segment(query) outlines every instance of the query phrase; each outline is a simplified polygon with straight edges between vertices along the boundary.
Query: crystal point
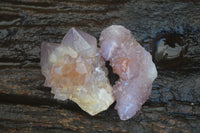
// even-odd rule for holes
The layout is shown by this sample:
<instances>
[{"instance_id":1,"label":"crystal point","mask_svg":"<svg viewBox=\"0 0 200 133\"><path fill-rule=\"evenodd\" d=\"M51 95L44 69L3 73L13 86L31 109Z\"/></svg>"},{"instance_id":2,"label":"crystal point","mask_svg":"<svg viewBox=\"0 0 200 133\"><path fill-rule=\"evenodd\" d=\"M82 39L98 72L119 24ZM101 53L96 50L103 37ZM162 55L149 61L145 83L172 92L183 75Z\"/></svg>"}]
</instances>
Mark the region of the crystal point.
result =
<instances>
[{"instance_id":1,"label":"crystal point","mask_svg":"<svg viewBox=\"0 0 200 133\"><path fill-rule=\"evenodd\" d=\"M75 28L71 28L65 36L62 41L61 44L63 44L72 48L77 52L83 55L84 56L92 57L95 56L95 55L97 51L97 42L96 38L82 31Z\"/></svg>"},{"instance_id":2,"label":"crystal point","mask_svg":"<svg viewBox=\"0 0 200 133\"><path fill-rule=\"evenodd\" d=\"M110 61L111 66L113 67L113 71L119 75L120 79L121 80L117 81L113 88L113 95L117 102L115 107L118 111L121 120L125 120L129 119L136 114L136 113L141 107L148 98L151 92L152 83L157 76L157 71L152 59L151 55L138 43L132 35L130 31L122 26L118 25L113 25L103 30L100 37L101 54L103 55L104 59Z\"/></svg>"}]
</instances>

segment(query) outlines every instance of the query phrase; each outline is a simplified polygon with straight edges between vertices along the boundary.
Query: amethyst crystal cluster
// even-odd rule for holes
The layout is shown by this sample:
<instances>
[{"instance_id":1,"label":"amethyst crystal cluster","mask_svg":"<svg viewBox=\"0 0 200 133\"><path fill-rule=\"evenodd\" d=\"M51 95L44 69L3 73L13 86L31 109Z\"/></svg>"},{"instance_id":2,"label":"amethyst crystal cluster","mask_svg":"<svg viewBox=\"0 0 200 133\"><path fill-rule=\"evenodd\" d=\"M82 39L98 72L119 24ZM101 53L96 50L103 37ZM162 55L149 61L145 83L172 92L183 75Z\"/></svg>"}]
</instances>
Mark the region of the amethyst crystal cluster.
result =
<instances>
[{"instance_id":1,"label":"amethyst crystal cluster","mask_svg":"<svg viewBox=\"0 0 200 133\"><path fill-rule=\"evenodd\" d=\"M102 111L107 109L114 101L112 94L112 89L106 76L108 72L105 67L103 58L100 56L96 38L88 34L78 30L74 28L71 28L64 38L61 44L43 43L41 50L41 62L42 74L46 77L45 86L52 88L51 92L56 95L53 97L57 99L64 100L69 99L75 102L84 110L90 114L94 115Z\"/></svg>"},{"instance_id":2,"label":"amethyst crystal cluster","mask_svg":"<svg viewBox=\"0 0 200 133\"><path fill-rule=\"evenodd\" d=\"M99 44L102 48L97 48L97 43L96 38L86 33L74 28L70 29L64 38L61 44L45 43L42 44L41 53L41 63L42 73L46 78L44 85L53 89L51 91L56 99L64 100L69 99L75 102L85 111L92 115L94 115L106 109L116 100L116 105L115 107L118 111L121 120L126 120L134 116L148 98L151 92L152 83L157 76L157 71L151 56L134 38L129 30L119 25L113 25L102 31ZM108 73L105 67L105 60L110 61L110 63L113 68L114 72L118 74L120 78L112 88L109 82L107 76Z\"/></svg>"},{"instance_id":3,"label":"amethyst crystal cluster","mask_svg":"<svg viewBox=\"0 0 200 133\"><path fill-rule=\"evenodd\" d=\"M111 65L113 68L114 72L118 74L120 78L117 82L113 87L113 95L117 102L116 107L115 107L118 111L118 113L121 119L124 120L128 119L135 115L137 111L141 108L142 104L147 100L151 92L152 83L157 76L157 71L152 59L151 55L138 43L132 35L130 31L121 26L114 25L109 27L102 31L100 38L101 52L105 60L109 60Z\"/></svg>"}]
</instances>

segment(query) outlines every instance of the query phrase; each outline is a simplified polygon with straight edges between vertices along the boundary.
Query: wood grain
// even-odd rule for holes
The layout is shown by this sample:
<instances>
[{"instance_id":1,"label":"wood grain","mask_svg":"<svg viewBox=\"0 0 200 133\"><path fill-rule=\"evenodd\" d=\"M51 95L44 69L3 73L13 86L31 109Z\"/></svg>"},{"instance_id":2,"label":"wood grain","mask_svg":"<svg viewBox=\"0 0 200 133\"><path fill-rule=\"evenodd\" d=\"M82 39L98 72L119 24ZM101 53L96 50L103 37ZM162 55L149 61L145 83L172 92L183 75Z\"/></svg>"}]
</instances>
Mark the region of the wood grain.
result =
<instances>
[{"instance_id":1,"label":"wood grain","mask_svg":"<svg viewBox=\"0 0 200 133\"><path fill-rule=\"evenodd\" d=\"M139 1L133 0L74 0L67 1L61 0L1 0L0 3L0 132L149 132L164 132L178 132L195 133L200 130L200 46L200 1L172 0L143 0ZM113 24L120 24L130 29L137 40L148 50L153 54L156 43L160 38L167 36L171 36L173 41L181 42L187 49L183 59L174 62L166 61L164 67L157 62L157 66L159 75L154 83L151 95L149 99L135 117L127 121L121 121L117 115L113 105L107 110L93 117L84 112L74 103L70 101L63 101L55 100L50 92L51 89L43 87L44 78L41 73L39 64L40 58L40 46L43 41L59 43L70 27L76 27L93 35L98 38L102 29ZM181 40L172 37L175 35ZM111 75L110 80L113 80Z\"/></svg>"}]
</instances>

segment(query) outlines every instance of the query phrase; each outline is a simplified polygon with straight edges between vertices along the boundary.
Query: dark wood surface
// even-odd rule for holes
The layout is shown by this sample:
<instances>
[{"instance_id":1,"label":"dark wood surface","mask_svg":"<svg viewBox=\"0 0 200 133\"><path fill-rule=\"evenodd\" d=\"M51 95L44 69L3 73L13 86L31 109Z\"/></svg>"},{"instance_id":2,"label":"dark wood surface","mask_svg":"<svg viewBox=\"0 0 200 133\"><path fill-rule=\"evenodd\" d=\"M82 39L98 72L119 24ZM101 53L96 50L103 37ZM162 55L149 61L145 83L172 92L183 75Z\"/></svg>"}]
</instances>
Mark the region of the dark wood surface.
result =
<instances>
[{"instance_id":1,"label":"dark wood surface","mask_svg":"<svg viewBox=\"0 0 200 133\"><path fill-rule=\"evenodd\" d=\"M71 0L67 1L61 0L1 0L0 3L0 132L98 132L159 132L163 133L174 132L198 133L200 130L200 2L197 0L130 0ZM176 42L188 47L183 57L172 61L165 60L163 63L158 62L156 63L158 70L158 77L154 83L152 92L149 99L135 117L126 121L121 121L117 115L113 105L106 111L92 117L80 109L77 105L70 101L64 101L54 100L49 88L43 87L44 77L41 75L39 63L40 59L40 46L43 41L54 42L59 43L70 27L76 27L93 35L98 38L102 29L113 24L121 24L131 30L137 40L154 55L154 48L158 40L163 37L167 38L170 42ZM111 81L115 77L109 76Z\"/></svg>"}]
</instances>

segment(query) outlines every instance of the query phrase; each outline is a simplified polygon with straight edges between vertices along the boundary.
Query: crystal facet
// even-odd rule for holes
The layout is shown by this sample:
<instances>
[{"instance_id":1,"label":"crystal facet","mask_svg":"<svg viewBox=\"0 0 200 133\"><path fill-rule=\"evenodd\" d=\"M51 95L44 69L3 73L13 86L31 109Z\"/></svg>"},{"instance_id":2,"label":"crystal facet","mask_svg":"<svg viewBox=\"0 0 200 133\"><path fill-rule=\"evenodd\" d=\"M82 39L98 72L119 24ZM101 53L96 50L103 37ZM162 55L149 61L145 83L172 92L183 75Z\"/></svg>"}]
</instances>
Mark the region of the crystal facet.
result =
<instances>
[{"instance_id":1,"label":"crystal facet","mask_svg":"<svg viewBox=\"0 0 200 133\"><path fill-rule=\"evenodd\" d=\"M134 116L148 98L151 92L152 83L157 76L157 71L155 66L152 61L152 57L135 39L132 35L130 31L122 26L118 25L114 25L109 27L102 31L100 38L101 54L103 55L104 59L110 61L111 66L113 67L113 71L119 75L120 79L121 80L117 81L113 88L113 95L117 102L115 107L118 111L121 120L126 120Z\"/></svg>"},{"instance_id":2,"label":"crystal facet","mask_svg":"<svg viewBox=\"0 0 200 133\"><path fill-rule=\"evenodd\" d=\"M105 63L103 59L100 55L97 47L97 43L96 38L86 33L74 28L71 28L63 39L61 44L46 43L46 42L43 43L41 49L41 60L40 65L41 63L42 73L46 79L44 85L52 88L51 92L56 95L53 97L57 99L64 100L69 99L75 102L85 111L92 115L94 115L102 111L107 109L114 101L112 94L112 89L107 78L107 71L105 67Z\"/></svg>"}]
</instances>

